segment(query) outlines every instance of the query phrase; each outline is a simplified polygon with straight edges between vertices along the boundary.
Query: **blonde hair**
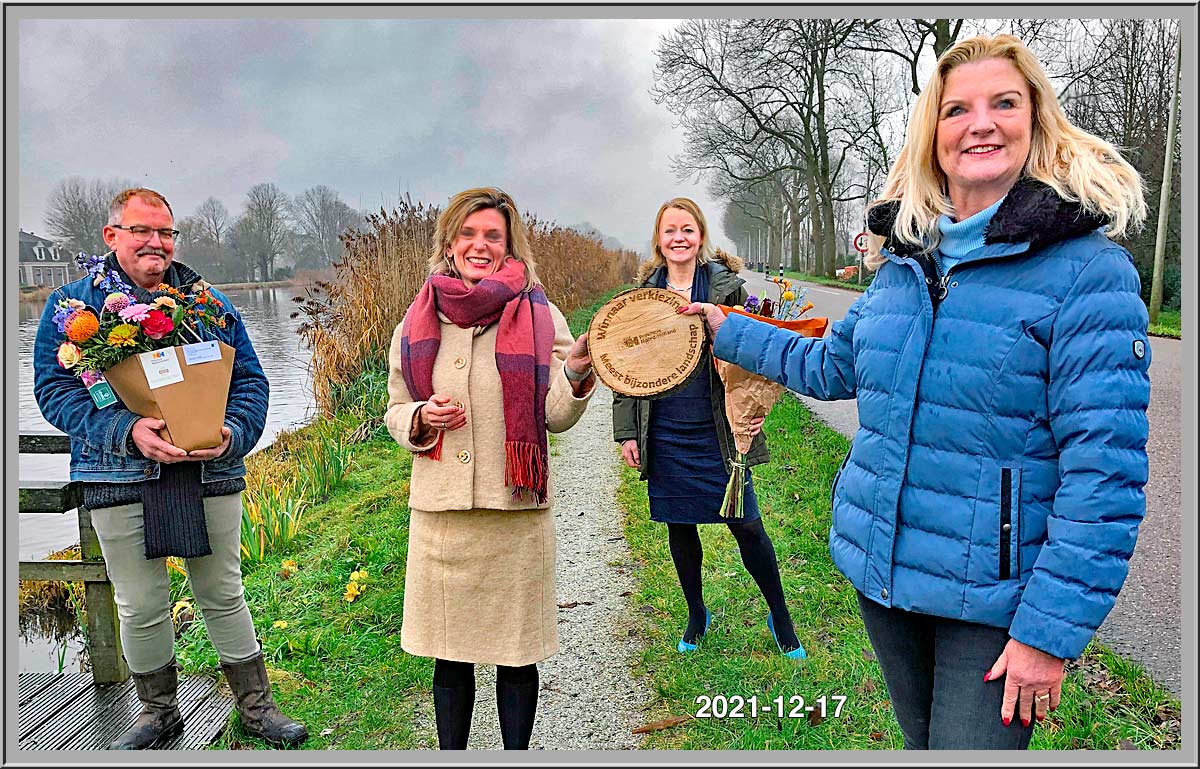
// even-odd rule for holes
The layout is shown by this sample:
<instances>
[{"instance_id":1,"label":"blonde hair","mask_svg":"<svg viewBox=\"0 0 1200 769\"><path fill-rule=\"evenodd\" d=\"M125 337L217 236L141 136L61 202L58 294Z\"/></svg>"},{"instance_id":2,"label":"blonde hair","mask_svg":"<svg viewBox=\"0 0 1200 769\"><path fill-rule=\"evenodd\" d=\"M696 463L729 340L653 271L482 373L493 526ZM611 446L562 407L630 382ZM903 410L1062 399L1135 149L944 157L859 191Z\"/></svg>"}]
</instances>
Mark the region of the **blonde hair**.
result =
<instances>
[{"instance_id":1,"label":"blonde hair","mask_svg":"<svg viewBox=\"0 0 1200 769\"><path fill-rule=\"evenodd\" d=\"M683 197L675 197L661 205L656 215L651 242L651 257L647 262L643 262L639 269L639 281L644 279L657 268L665 264L665 258L659 247L659 228L661 224L661 219L667 210L672 208L684 211L693 216L700 230L701 240L697 255L697 264L703 264L713 259L714 250L710 240L706 220L697 203L689 198Z\"/></svg>"},{"instance_id":2,"label":"blonde hair","mask_svg":"<svg viewBox=\"0 0 1200 769\"><path fill-rule=\"evenodd\" d=\"M173 218L173 212L165 197L156 191L146 188L131 188L120 191L113 199L110 204L108 222L110 226L120 224L122 220L124 209L130 199L136 197L142 200L147 205L166 208Z\"/></svg>"},{"instance_id":3,"label":"blonde hair","mask_svg":"<svg viewBox=\"0 0 1200 769\"><path fill-rule=\"evenodd\" d=\"M489 209L497 210L505 219L507 228L507 255L520 260L526 266L526 292L539 283L529 241L528 230L511 196L499 188L487 187L469 189L454 195L439 216L435 227L433 246L428 265L430 274L445 274L460 278L448 251L457 237L464 221L472 214L480 210Z\"/></svg>"},{"instance_id":4,"label":"blonde hair","mask_svg":"<svg viewBox=\"0 0 1200 769\"><path fill-rule=\"evenodd\" d=\"M1072 125L1059 105L1054 89L1040 62L1020 40L1012 35L976 36L957 43L939 58L934 73L914 105L905 143L889 173L881 196L871 206L896 201L900 203L891 234L898 240L931 249L939 242L938 217L953 210L946 193L946 176L938 164L935 146L939 113L947 75L961 64L990 59L1009 61L1023 77L1030 92L1032 111L1031 145L1022 173L1049 186L1063 199L1079 203L1086 212L1100 214L1109 219L1105 234L1116 239L1143 222L1147 213L1141 177L1112 144ZM879 253L883 239L871 238L865 265L876 270L886 259Z\"/></svg>"}]
</instances>

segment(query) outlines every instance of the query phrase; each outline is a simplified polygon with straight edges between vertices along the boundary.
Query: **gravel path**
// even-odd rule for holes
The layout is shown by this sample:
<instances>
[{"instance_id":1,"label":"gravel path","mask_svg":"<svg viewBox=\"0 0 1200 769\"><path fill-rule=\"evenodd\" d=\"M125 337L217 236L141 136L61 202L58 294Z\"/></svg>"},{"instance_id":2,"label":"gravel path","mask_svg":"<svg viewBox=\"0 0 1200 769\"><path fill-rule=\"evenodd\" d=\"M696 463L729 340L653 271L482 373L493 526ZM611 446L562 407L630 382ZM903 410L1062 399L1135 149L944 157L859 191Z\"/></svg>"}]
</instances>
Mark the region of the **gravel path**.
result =
<instances>
[{"instance_id":1,"label":"gravel path","mask_svg":"<svg viewBox=\"0 0 1200 769\"><path fill-rule=\"evenodd\" d=\"M632 560L623 534L615 494L619 481L618 457L611 436L611 391L601 385L578 424L558 437L551 449L551 471L555 487L554 510L557 533L557 594L561 651L538 666L541 692L530 748L564 750L640 748L641 738L630 731L643 722L641 705L651 699L644 683L630 675L630 662L639 649L629 597L621 595L635 589L629 566L613 566L609 563L627 564ZM497 749L501 747L495 700L495 667L478 664L476 706L468 746L472 749Z\"/></svg>"}]
</instances>

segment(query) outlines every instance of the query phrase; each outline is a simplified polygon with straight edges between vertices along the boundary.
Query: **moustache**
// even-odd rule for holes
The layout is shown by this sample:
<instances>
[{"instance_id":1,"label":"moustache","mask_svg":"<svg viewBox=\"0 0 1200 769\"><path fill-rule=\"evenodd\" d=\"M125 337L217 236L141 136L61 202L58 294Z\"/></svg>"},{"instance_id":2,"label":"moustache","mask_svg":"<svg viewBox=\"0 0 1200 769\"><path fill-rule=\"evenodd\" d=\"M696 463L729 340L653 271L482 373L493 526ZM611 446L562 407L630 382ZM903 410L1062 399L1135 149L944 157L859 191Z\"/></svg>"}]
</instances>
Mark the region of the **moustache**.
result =
<instances>
[{"instance_id":1,"label":"moustache","mask_svg":"<svg viewBox=\"0 0 1200 769\"><path fill-rule=\"evenodd\" d=\"M149 248L140 250L136 254L137 256L150 255L155 255L164 259L168 258L166 252L160 248Z\"/></svg>"}]
</instances>

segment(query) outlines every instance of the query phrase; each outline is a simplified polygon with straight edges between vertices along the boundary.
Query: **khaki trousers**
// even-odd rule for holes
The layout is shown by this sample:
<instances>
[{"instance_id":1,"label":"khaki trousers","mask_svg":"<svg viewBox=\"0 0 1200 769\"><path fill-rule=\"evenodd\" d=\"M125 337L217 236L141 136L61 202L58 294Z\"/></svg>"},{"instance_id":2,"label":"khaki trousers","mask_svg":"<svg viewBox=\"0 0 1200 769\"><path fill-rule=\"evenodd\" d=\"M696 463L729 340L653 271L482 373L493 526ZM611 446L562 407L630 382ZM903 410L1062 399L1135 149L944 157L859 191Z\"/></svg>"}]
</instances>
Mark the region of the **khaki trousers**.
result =
<instances>
[{"instance_id":1,"label":"khaki trousers","mask_svg":"<svg viewBox=\"0 0 1200 769\"><path fill-rule=\"evenodd\" d=\"M174 630L170 612L170 582L165 558L145 559L142 504L135 503L92 510L91 515L114 591L124 655L131 671L143 674L161 668L174 657ZM203 499L208 533L212 555L185 560L193 596L204 620L208 635L222 662L240 662L260 652L252 620L244 599L240 567L241 493Z\"/></svg>"}]
</instances>

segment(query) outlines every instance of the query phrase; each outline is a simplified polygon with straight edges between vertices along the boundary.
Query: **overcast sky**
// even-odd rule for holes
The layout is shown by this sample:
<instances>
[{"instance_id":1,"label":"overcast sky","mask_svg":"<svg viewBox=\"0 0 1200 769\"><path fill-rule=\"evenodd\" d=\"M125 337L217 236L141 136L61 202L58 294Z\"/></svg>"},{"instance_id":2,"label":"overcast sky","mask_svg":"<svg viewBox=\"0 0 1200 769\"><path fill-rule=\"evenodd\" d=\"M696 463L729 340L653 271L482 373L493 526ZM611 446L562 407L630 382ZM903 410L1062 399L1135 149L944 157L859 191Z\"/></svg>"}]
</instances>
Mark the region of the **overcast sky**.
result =
<instances>
[{"instance_id":1,"label":"overcast sky","mask_svg":"<svg viewBox=\"0 0 1200 769\"><path fill-rule=\"evenodd\" d=\"M180 20L28 20L19 22L20 227L45 235L44 208L51 188L63 177L126 178L164 193L181 219L211 194L237 215L252 184L272 181L290 196L318 183L333 187L355 209L394 205L399 190L440 206L455 191L492 184L508 189L522 209L567 226L586 220L637 251L644 251L658 206L674 194L695 197L706 213L717 246L731 247L720 228L721 208L699 185L675 181L668 164L683 142L670 114L650 100L656 40L675 25L670 20Z\"/></svg>"}]
</instances>

